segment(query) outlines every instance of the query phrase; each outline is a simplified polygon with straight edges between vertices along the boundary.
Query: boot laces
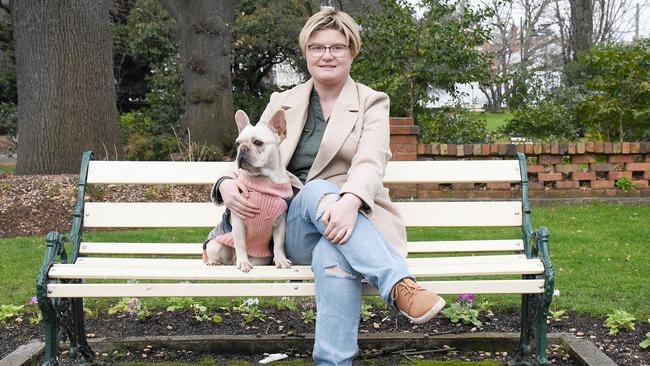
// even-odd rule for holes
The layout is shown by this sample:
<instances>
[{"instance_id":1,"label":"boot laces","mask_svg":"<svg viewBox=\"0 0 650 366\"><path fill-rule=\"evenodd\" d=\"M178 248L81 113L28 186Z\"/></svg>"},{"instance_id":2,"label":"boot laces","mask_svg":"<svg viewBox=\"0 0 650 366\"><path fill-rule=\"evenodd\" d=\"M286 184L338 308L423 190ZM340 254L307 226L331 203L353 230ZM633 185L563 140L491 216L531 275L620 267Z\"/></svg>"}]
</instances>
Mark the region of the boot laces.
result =
<instances>
[{"instance_id":1,"label":"boot laces","mask_svg":"<svg viewBox=\"0 0 650 366\"><path fill-rule=\"evenodd\" d=\"M420 286L419 286L413 281L403 281L397 285L396 292L397 293L399 297L405 296L408 301L411 301L411 299L416 292L422 290Z\"/></svg>"}]
</instances>

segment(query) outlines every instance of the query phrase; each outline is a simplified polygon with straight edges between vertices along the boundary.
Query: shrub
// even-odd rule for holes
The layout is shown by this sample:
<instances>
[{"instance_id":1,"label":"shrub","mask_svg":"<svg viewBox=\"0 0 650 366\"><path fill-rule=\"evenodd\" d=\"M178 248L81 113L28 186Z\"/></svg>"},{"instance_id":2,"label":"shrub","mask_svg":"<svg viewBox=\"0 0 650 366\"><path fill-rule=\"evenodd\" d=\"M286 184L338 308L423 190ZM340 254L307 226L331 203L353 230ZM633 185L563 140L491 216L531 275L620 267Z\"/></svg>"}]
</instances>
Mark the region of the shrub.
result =
<instances>
[{"instance_id":1,"label":"shrub","mask_svg":"<svg viewBox=\"0 0 650 366\"><path fill-rule=\"evenodd\" d=\"M497 132L503 135L510 136L524 137L530 140L545 141L575 141L584 135L584 129L579 122L576 108L585 98L583 92L577 87L560 87L542 94L540 99L524 104L519 108L513 111L513 117L502 126Z\"/></svg>"},{"instance_id":2,"label":"shrub","mask_svg":"<svg viewBox=\"0 0 650 366\"><path fill-rule=\"evenodd\" d=\"M635 330L634 323L636 319L634 316L627 312L619 309L614 312L615 313L608 314L607 318L603 324L609 329L609 334L613 335L618 334L619 330L622 329Z\"/></svg>"},{"instance_id":3,"label":"shrub","mask_svg":"<svg viewBox=\"0 0 650 366\"><path fill-rule=\"evenodd\" d=\"M12 103L0 103L0 135L8 135L14 137L17 135L17 116L16 105Z\"/></svg>"},{"instance_id":4,"label":"shrub","mask_svg":"<svg viewBox=\"0 0 650 366\"><path fill-rule=\"evenodd\" d=\"M445 108L441 111L425 110L417 114L416 120L422 129L419 139L421 143L446 143L457 144L484 143L489 141L489 133L487 129L487 124L484 118L477 119L473 118L464 111L459 108Z\"/></svg>"}]
</instances>

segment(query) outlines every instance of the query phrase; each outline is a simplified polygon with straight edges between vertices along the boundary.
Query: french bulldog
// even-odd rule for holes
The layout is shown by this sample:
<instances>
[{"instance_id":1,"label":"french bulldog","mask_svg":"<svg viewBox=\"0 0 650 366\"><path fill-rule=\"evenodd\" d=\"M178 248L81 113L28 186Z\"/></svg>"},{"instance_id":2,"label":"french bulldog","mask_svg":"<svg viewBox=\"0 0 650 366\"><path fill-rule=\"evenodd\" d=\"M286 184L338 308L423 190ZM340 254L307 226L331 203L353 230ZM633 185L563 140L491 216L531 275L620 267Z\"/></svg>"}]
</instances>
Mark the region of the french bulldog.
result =
<instances>
[{"instance_id":1,"label":"french bulldog","mask_svg":"<svg viewBox=\"0 0 650 366\"><path fill-rule=\"evenodd\" d=\"M233 232L211 237L204 245L204 262L208 265L224 265L235 264L238 269L247 273L256 265L269 265L273 259L277 268L290 268L292 263L285 255L284 244L286 225L287 198L291 197L293 192L285 169L282 163L279 146L286 136L285 110L280 109L274 113L268 121L261 121L253 127L244 111L238 110L234 116L240 135L236 138L237 154L236 162L238 183L242 183L248 189L249 199L260 207L260 213L252 218L245 218L233 213L229 216ZM269 248L270 239L274 240L272 256Z\"/></svg>"}]
</instances>

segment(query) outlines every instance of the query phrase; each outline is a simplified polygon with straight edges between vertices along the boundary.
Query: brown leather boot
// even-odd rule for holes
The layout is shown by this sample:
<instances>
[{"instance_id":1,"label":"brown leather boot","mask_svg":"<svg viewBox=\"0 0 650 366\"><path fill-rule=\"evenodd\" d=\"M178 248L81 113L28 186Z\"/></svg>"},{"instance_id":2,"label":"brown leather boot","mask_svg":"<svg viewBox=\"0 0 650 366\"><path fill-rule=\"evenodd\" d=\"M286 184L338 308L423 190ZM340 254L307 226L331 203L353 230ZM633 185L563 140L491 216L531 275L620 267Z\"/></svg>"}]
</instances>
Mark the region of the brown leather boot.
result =
<instances>
[{"instance_id":1,"label":"brown leather boot","mask_svg":"<svg viewBox=\"0 0 650 366\"><path fill-rule=\"evenodd\" d=\"M404 278L395 285L393 289L392 298L395 302L395 304L402 314L409 318L414 323L419 324L424 323L432 319L436 314L442 310L445 305L445 300L432 292L425 289L420 286L413 280L409 278Z\"/></svg>"}]
</instances>

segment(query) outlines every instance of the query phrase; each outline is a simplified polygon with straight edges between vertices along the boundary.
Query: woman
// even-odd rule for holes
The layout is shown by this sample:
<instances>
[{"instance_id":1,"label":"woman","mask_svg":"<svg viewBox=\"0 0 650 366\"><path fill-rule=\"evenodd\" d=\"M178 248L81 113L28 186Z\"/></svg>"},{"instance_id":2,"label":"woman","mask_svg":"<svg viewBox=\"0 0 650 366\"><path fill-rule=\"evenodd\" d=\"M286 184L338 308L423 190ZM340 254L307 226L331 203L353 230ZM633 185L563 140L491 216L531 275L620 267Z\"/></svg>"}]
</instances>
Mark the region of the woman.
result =
<instances>
[{"instance_id":1,"label":"woman","mask_svg":"<svg viewBox=\"0 0 650 366\"><path fill-rule=\"evenodd\" d=\"M389 99L386 95L354 82L349 75L352 62L360 49L361 42L357 25L350 16L340 11L326 10L315 14L306 22L299 36L299 43L312 79L285 92L273 94L261 118L266 121L279 107L286 110L287 135L281 146L281 152L296 194L288 209L285 249L288 257L295 265L311 264L315 276L317 313L315 342L313 356L318 365L350 365L357 352L357 335L360 316L362 278L379 289L382 298L416 323L427 322L444 307L444 299L418 286L406 265L406 233L404 224L382 183L385 167L391 155L389 147ZM258 213L258 207L247 201L247 193L242 193L234 180L225 175L217 183L213 196L218 204L223 203L235 214L250 218Z\"/></svg>"}]
</instances>

